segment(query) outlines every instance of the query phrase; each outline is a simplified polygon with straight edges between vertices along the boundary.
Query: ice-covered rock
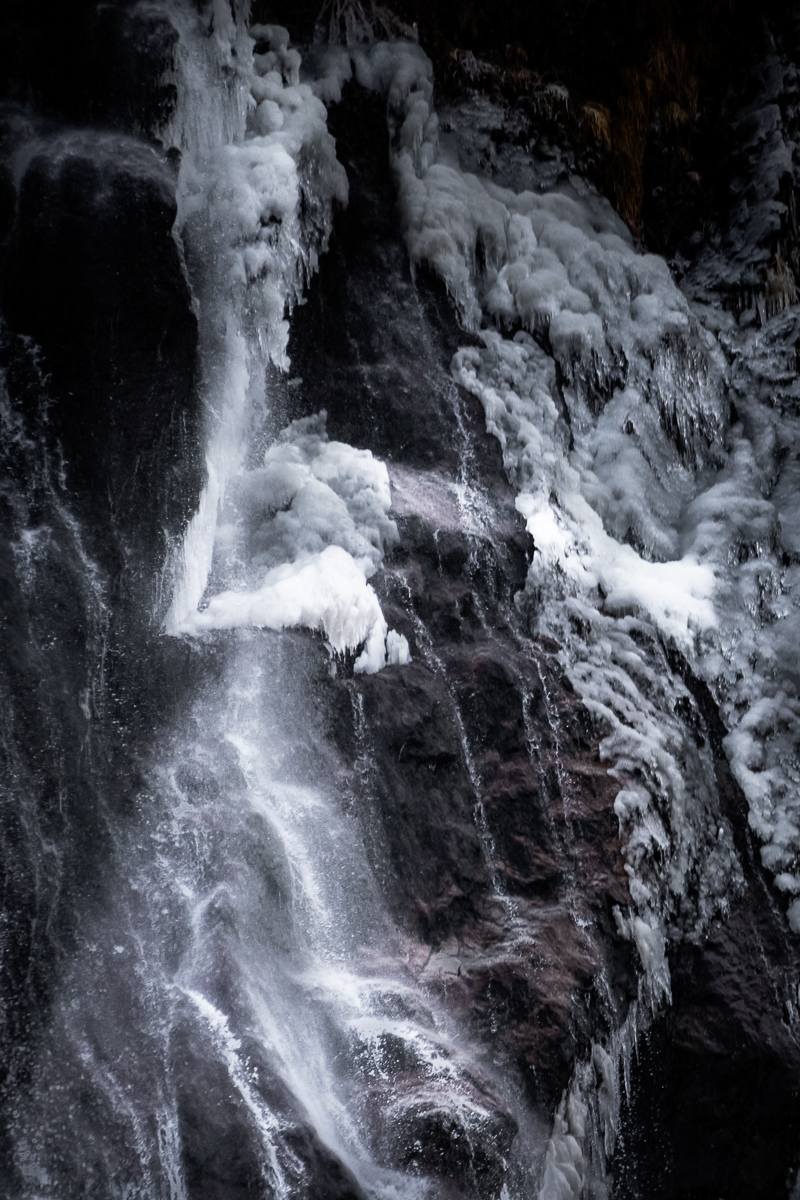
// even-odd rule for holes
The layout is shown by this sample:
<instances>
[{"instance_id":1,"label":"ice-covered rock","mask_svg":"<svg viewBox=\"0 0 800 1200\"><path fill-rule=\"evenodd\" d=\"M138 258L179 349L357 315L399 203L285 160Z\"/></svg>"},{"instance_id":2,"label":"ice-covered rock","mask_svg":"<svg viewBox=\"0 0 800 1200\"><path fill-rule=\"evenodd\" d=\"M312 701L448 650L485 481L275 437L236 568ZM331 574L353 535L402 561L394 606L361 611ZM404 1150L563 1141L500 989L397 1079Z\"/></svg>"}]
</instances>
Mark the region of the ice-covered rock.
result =
<instances>
[{"instance_id":1,"label":"ice-covered rock","mask_svg":"<svg viewBox=\"0 0 800 1200\"><path fill-rule=\"evenodd\" d=\"M163 137L182 151L178 232L200 311L202 384L208 413L207 483L197 512L176 555L174 596L166 627L175 634L248 625L278 629L297 624L322 630L336 654L362 647L355 670L377 671L385 664L387 628L376 595L365 579L376 567L393 528L385 515L390 503L388 475L371 455L325 440L324 425L287 431L258 470L244 471L246 448L259 412L265 412L265 371L270 361L285 371L288 316L327 246L335 206L347 203L348 185L328 129L326 108L309 84L299 82L301 58L281 25L251 26L224 5L213 7L206 31L202 19L176 8L175 21L183 34L177 59L180 102ZM229 88L208 105L206 89L223 68ZM407 642L395 633L390 661L408 662ZM238 506L251 526L243 538L234 531ZM226 552L250 561L238 578L236 561L222 562ZM213 565L212 595L205 595Z\"/></svg>"}]
</instances>

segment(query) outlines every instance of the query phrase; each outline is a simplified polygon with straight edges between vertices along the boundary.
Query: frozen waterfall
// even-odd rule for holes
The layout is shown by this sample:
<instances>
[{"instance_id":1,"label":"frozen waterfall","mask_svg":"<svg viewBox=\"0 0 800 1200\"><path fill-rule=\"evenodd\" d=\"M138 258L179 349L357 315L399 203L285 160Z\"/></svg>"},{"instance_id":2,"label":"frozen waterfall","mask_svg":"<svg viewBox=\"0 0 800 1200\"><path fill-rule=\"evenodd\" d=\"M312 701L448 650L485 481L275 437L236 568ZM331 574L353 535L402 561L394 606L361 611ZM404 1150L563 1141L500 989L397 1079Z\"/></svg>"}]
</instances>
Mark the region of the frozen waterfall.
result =
<instances>
[{"instance_id":1,"label":"frozen waterfall","mask_svg":"<svg viewBox=\"0 0 800 1200\"><path fill-rule=\"evenodd\" d=\"M574 169L552 176L503 131L511 110L478 88L440 90L417 30L377 4L327 3L304 44L247 0L151 0L97 9L139 72L150 61L157 104L121 128L80 128L16 99L0 125L10 191L0 350L1 549L7 656L0 679L6 883L0 1023L9 1052L0 1143L8 1200L622 1200L640 1193L638 1143L680 1013L679 1054L724 1007L713 987L729 971L737 1019L777 1060L800 1063L800 613L796 305L782 299L742 320L718 304L708 279L733 261L721 240L680 283L664 258L646 252L598 190ZM753 144L777 135L770 89L795 85L766 71ZM756 976L777 1016L752 1013L736 989ZM721 1074L743 1038L738 1025L706 1054ZM758 1143L780 1122L766 1105Z\"/></svg>"}]
</instances>

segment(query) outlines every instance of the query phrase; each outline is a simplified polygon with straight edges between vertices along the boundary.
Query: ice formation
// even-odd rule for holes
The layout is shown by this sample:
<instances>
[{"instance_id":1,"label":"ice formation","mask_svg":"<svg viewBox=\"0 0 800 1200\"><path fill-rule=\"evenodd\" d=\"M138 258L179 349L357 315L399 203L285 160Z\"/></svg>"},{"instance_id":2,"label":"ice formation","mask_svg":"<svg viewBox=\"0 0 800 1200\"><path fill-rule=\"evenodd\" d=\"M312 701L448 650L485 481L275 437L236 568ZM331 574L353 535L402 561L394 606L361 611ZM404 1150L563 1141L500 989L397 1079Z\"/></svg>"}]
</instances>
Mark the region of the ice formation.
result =
<instances>
[{"instance_id":1,"label":"ice formation","mask_svg":"<svg viewBox=\"0 0 800 1200\"><path fill-rule=\"evenodd\" d=\"M623 786L614 804L625 841L632 900L643 923L653 930L667 917L678 935L699 936L710 915L727 904L733 860L731 832L719 819L712 754L687 734L685 715L697 712L690 690L668 665L668 645L691 657L695 644L715 633L714 572L693 554L681 555L678 535L663 524L663 514L681 511L683 496L669 496L669 482L691 496L691 476L640 393L628 388L611 399L596 422L566 424L551 358L523 331L509 341L487 330L484 347L459 351L452 366L457 380L483 400L489 428L500 438L508 471L521 490L517 502L537 545L526 588L535 605L539 627L561 642L572 679L606 735L602 750ZM656 996L668 994L668 971L645 937L634 938ZM664 464L662 482L648 466L660 450ZM653 547L671 548L675 558L654 562ZM696 911L688 899L692 879L700 885ZM649 544L651 558L633 547Z\"/></svg>"},{"instance_id":2,"label":"ice formation","mask_svg":"<svg viewBox=\"0 0 800 1200\"><path fill-rule=\"evenodd\" d=\"M630 1102L632 1076L639 1045L639 1037L652 1023L652 1012L639 1001L633 1001L623 1022L610 1035L604 1044L600 1041L594 1042L585 1058L576 1064L569 1088L564 1092L554 1117L552 1132L547 1146L544 1170L538 1200L579 1200L585 1196L606 1200L612 1194L608 1168L615 1150L620 1127L623 1096Z\"/></svg>"},{"instance_id":3,"label":"ice formation","mask_svg":"<svg viewBox=\"0 0 800 1200\"><path fill-rule=\"evenodd\" d=\"M542 1185L539 1194L539 1200L572 1200L582 1195L584 1180L584 1157L582 1147L586 1132L586 1108L576 1087L562 1098L554 1118L553 1131L547 1147Z\"/></svg>"},{"instance_id":4,"label":"ice formation","mask_svg":"<svg viewBox=\"0 0 800 1200\"><path fill-rule=\"evenodd\" d=\"M384 551L398 539L395 523L387 516L391 503L388 469L368 452L326 438L326 413L293 422L266 452L262 467L241 473L230 483L232 522L217 533L218 545L227 543L227 553L236 563L246 563L244 585L213 594L206 607L186 620L186 628L195 630L249 625L280 629L291 625L322 630L332 650L340 654L365 643L353 669L373 673L386 664L389 633L375 592L365 581L379 567ZM406 639L392 630L388 646L389 662L401 664L410 660Z\"/></svg>"},{"instance_id":5,"label":"ice formation","mask_svg":"<svg viewBox=\"0 0 800 1200\"><path fill-rule=\"evenodd\" d=\"M800 717L797 628L800 617L800 568L798 564L798 463L786 449L797 436L797 373L787 370L785 346L794 346L797 322L796 311L779 317L764 329L738 327L728 313L718 336L733 360L731 383L737 418L730 431L730 450L723 468L691 506L693 544L714 566L717 579L716 606L720 616L719 636L705 651L699 665L717 695L728 734L724 745L734 773L748 799L750 824L761 843L761 859L789 900L788 919L794 932L800 934L800 873L796 864L800 843Z\"/></svg>"},{"instance_id":6,"label":"ice formation","mask_svg":"<svg viewBox=\"0 0 800 1200\"><path fill-rule=\"evenodd\" d=\"M800 809L798 805L800 714L797 687L796 471L784 473L775 494L774 444L793 445L795 392L765 408L764 379L780 380L780 368L770 361L768 333L738 329L731 317L686 299L662 259L640 253L610 206L577 177L547 194L512 189L464 170L458 140L441 134L433 107L431 65L416 44L377 44L326 49L319 93L336 100L347 78L387 94L393 162L411 267L426 266L444 281L466 327L483 343L458 351L452 363L453 378L481 400L536 546L523 602L540 632L559 640L564 664L604 737L601 750L621 784L615 805L626 854L632 906L616 913L618 932L636 946L643 970L642 1010L654 1011L671 996L667 946L672 938L701 939L713 915L725 911L739 880L730 825L720 813L712 749L697 733L702 721L692 674L708 684L727 725L726 753L748 800L750 824L762 842L761 858L789 899L789 923L800 933ZM556 1117L542 1197L577 1197L581 1185L579 1119L568 1116L566 1102ZM774 166L782 151L774 130L757 128L754 138ZM727 392L732 382L739 416L729 429Z\"/></svg>"},{"instance_id":7,"label":"ice formation","mask_svg":"<svg viewBox=\"0 0 800 1200\"><path fill-rule=\"evenodd\" d=\"M180 551L167 629L178 634L250 624L274 629L300 624L323 631L333 652L362 648L355 670L373 672L387 663L387 627L375 593L365 580L376 568L394 529L384 516L390 505L387 471L367 454L325 439L324 426L296 429L266 456L262 469L243 474L248 441L265 406L265 374L268 362L287 369L288 315L328 243L335 204L347 204L347 178L336 157L324 104L299 77L301 58L282 26L246 24L226 3L215 3L206 15L209 24L177 7L172 17L182 33L176 67L181 77L180 102L164 137L181 151L178 233L199 307L202 383L208 415L207 484ZM216 595L206 596L214 561L222 552L219 523L232 487L247 511L277 509L251 536L252 559L244 589L238 581ZM388 662L408 662L406 639L394 632L388 647ZM216 85L220 73L229 81L227 92ZM234 562L215 572L235 575ZM288 513L276 512L283 503L291 504Z\"/></svg>"},{"instance_id":8,"label":"ice formation","mask_svg":"<svg viewBox=\"0 0 800 1200\"><path fill-rule=\"evenodd\" d=\"M726 903L732 871L731 832L719 819L710 751L696 747L675 711L694 704L689 691L664 668L664 643L674 644L686 655L715 628L714 570L681 544L680 517L697 490L697 472L718 458L717 438L724 426L723 360L714 340L696 321L662 259L637 253L623 225L605 202L576 179L566 191L543 196L510 191L459 169L455 147L440 146L429 60L414 43L376 43L370 46L332 47L321 53L319 90L335 98L351 72L360 84L388 96L393 160L411 265L425 264L443 278L467 327L496 326L481 333L484 346L460 351L452 362L454 379L482 399L490 431L497 436L537 549L527 589L538 601L540 628L561 640L569 669L587 704L608 729L604 750L623 783L617 809L626 840L634 912L619 925L638 947L654 1004L670 993L662 923L672 917L679 932L698 937L707 918ZM702 879L696 912L687 911L688 878ZM673 850L665 879L659 862L668 846Z\"/></svg>"}]
</instances>

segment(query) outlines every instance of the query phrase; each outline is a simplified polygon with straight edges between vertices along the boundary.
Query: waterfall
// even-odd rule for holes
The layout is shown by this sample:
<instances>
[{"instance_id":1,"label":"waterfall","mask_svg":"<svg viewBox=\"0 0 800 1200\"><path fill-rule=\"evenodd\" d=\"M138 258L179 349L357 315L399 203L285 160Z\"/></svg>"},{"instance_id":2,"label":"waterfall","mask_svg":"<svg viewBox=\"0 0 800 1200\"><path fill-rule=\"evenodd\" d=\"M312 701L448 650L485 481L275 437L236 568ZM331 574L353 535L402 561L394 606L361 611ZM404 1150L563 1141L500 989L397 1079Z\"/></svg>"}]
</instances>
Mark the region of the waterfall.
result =
<instances>
[{"instance_id":1,"label":"waterfall","mask_svg":"<svg viewBox=\"0 0 800 1200\"><path fill-rule=\"evenodd\" d=\"M199 384L204 420L206 480L167 573L173 589L165 627L168 642L181 639L199 660L194 683L147 748L132 823L113 827L110 875L101 908L84 913L79 947L64 972L28 1094L16 1118L16 1165L26 1189L70 1196L74 1177L90 1195L188 1198L204 1172L271 1197L335 1195L415 1200L439 1194L415 1130L441 1128L463 1144L464 1187L473 1195L487 1172L502 1183L514 1121L494 1096L489 1063L478 1071L462 1034L406 965L414 948L386 911L352 807L352 770L326 741L326 681L351 650L357 672L409 661L407 639L388 628L367 578L396 539L386 468L369 453L326 438L324 414L276 429L267 382L270 365L287 372L288 318L327 245L335 206L348 196L319 100L298 79L299 57L279 27L247 27L247 11L219 3L198 14L189 4L168 9L179 36L175 58L178 102L163 140L180 153L176 235L199 321ZM86 1102L71 1112L69 1146L57 1133L67 1078L78 1081ZM320 660L317 643L280 629L287 625L322 629L332 658ZM419 1165L402 1170L408 1141L420 1146Z\"/></svg>"}]
</instances>

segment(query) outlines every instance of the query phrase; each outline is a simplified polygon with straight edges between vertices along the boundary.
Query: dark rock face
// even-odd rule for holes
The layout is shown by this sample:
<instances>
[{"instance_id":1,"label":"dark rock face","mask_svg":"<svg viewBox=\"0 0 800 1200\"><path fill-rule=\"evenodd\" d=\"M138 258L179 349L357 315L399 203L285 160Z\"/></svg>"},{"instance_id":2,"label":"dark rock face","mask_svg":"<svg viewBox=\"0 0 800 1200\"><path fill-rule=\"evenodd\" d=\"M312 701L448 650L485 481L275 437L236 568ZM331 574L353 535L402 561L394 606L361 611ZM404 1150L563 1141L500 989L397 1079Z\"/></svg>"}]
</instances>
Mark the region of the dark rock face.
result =
<instances>
[{"instance_id":1,"label":"dark rock face","mask_svg":"<svg viewBox=\"0 0 800 1200\"><path fill-rule=\"evenodd\" d=\"M175 1032L172 1068L178 1081L178 1108L184 1187L191 1200L227 1200L235 1198L268 1198L274 1194L253 1123L254 1118L223 1065L198 1038L196 1024L189 1020ZM290 1129L285 1136L298 1165L297 1177L287 1180L292 1194L307 1200L366 1200L360 1187L340 1161L323 1145L269 1065L263 1047L253 1038L247 1047L252 1083L257 1093Z\"/></svg>"},{"instance_id":2,"label":"dark rock face","mask_svg":"<svg viewBox=\"0 0 800 1200\"><path fill-rule=\"evenodd\" d=\"M130 0L99 4L91 0L76 0L67 6L55 0L46 0L34 11L22 0L9 0L3 15L3 39L0 54L0 99L34 106L38 113L65 125L92 126L152 136L168 114L176 96L168 75L177 35L169 19L154 7L138 5Z\"/></svg>"},{"instance_id":3,"label":"dark rock face","mask_svg":"<svg viewBox=\"0 0 800 1200\"><path fill-rule=\"evenodd\" d=\"M299 414L326 407L331 435L372 449L388 461L401 540L375 581L389 623L409 637L414 663L342 684L364 698L362 801L377 874L400 921L429 949L419 971L480 1040L521 1071L534 1103L553 1108L569 1078L574 1059L623 1018L638 989L635 953L616 933L612 909L629 903L613 801L618 787L601 762L591 719L558 667L554 646L530 638L514 598L523 583L530 546L503 478L499 449L484 432L482 413L448 379L448 358L464 335L454 328L446 297L426 278L412 283L394 230L392 182L382 164L383 114L378 103L353 90L329 116L351 183L351 205L337 223L331 251L292 326L292 370L303 378ZM672 951L673 1003L643 1040L631 1102L624 1102L619 1147L613 1170L618 1197L772 1196L780 1194L797 1153L800 1054L783 1017L797 958L748 843L745 802L722 752L720 721L707 692L699 700L703 736L715 745L721 806L735 827L748 890L704 944ZM453 495L453 481L465 478L491 514L481 529Z\"/></svg>"},{"instance_id":4,"label":"dark rock face","mask_svg":"<svg viewBox=\"0 0 800 1200\"><path fill-rule=\"evenodd\" d=\"M200 461L194 385L196 323L172 230L176 210L172 177L161 155L126 136L32 124L12 107L2 117L2 135L9 162L28 139L36 140L11 203L3 204L0 347L4 380L0 421L0 568L4 650L0 672L3 789L0 841L4 895L0 1092L3 1098L0 1170L7 1195L18 1194L5 1128L12 1101L28 1081L31 1048L47 1020L59 969L79 938L80 914L102 903L115 820L125 821L138 785L137 744L150 735L169 703L169 686L157 697L150 684L154 673L169 677L177 647L167 647L165 659L142 639L159 599L152 583L164 559L165 537L176 537L196 501ZM91 73L68 61L70 37L58 48L60 72L50 76L53 26L39 40L29 22L6 12L3 24L27 46L44 48L31 86L42 85L62 117L92 115L78 105L72 112L59 86L70 67L106 124L106 99L92 92ZM119 49L131 90L153 99L136 61ZM98 31L115 13L88 8L71 12L72 23L91 20ZM55 30L63 26L67 8L57 5ZM159 46L163 63L169 56L170 40ZM108 62L116 86L126 82ZM139 110L133 126L151 120Z\"/></svg>"},{"instance_id":5,"label":"dark rock face","mask_svg":"<svg viewBox=\"0 0 800 1200\"><path fill-rule=\"evenodd\" d=\"M762 868L748 827L746 800L732 775L721 744L724 730L707 689L682 664L675 662L698 702L714 752L721 810L731 823L746 882L725 922L716 922L702 946L679 946L670 958L674 1002L645 1039L632 1102L624 1116L616 1167L618 1195L626 1199L645 1193L654 1197L691 1196L709 1200L717 1195L767 1197L784 1195L790 1185L800 1137L800 1051L792 1030L800 956L795 941L786 933L771 883Z\"/></svg>"},{"instance_id":6,"label":"dark rock face","mask_svg":"<svg viewBox=\"0 0 800 1200\"><path fill-rule=\"evenodd\" d=\"M125 137L65 133L32 158L21 181L17 215L6 254L2 299L9 336L7 340L12 369L21 339L37 348L37 367L49 380L48 434L73 485L93 498L107 495L110 517L120 531L152 549L159 525L170 512L179 513L198 485L195 427L185 421L191 407L197 334L188 289L172 234L176 209L171 172L157 153ZM162 468L161 495L153 494L154 464Z\"/></svg>"},{"instance_id":7,"label":"dark rock face","mask_svg":"<svg viewBox=\"0 0 800 1200\"><path fill-rule=\"evenodd\" d=\"M623 1014L637 983L629 946L613 934L612 907L628 900L612 800L617 789L598 758L598 738L548 646L529 638L513 599L523 586L531 546L503 475L499 447L486 433L480 408L449 379L449 357L460 339L446 297L428 280L412 283L395 229L392 180L380 150L385 121L380 103L354 90L329 118L351 181L351 199L305 307L295 315L290 352L305 412L327 407L329 434L368 447L388 461L401 540L375 581L389 623L409 637L414 663L347 683L362 698L366 755L363 796L377 873L398 919L429 948L421 970L474 1032L520 1068L535 1102L549 1111L569 1079L575 1054L589 1045L595 976L604 971L616 1009ZM466 499L459 508L457 485L463 477ZM573 901L586 916L585 924L574 920ZM483 510L478 524L469 504Z\"/></svg>"},{"instance_id":8,"label":"dark rock face","mask_svg":"<svg viewBox=\"0 0 800 1200\"><path fill-rule=\"evenodd\" d=\"M786 1195L793 1181L800 1124L798 1106L798 1051L790 1030L785 983L798 965L775 921L765 916L771 905L755 883L724 924L717 926L702 948L682 949L672 955L673 1005L640 1043L631 1104L623 1107L622 1129L614 1162L615 1196L690 1197L705 1200L720 1196L767 1198Z\"/></svg>"}]
</instances>

